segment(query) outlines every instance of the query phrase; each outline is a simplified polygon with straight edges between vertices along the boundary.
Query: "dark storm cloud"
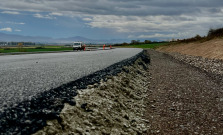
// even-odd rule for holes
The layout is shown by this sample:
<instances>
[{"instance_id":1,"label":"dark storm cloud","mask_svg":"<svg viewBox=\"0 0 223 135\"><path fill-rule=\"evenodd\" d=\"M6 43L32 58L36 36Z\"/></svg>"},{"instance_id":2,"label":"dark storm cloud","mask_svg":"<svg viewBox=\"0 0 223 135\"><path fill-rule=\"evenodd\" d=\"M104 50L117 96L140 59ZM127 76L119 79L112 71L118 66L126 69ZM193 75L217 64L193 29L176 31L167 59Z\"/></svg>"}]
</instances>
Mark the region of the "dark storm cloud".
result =
<instances>
[{"instance_id":1,"label":"dark storm cloud","mask_svg":"<svg viewBox=\"0 0 223 135\"><path fill-rule=\"evenodd\" d=\"M182 1L176 0L62 0L64 1L58 0L3 0L0 4L0 9L12 9L17 10L38 11L55 12L70 11L78 13L97 15L125 15L123 16L132 15L139 15L143 16L152 15L171 15L190 14L199 13L207 8L214 8L223 6L223 0L180 0Z\"/></svg>"},{"instance_id":2,"label":"dark storm cloud","mask_svg":"<svg viewBox=\"0 0 223 135\"><path fill-rule=\"evenodd\" d=\"M211 8L207 10L211 13L221 13L221 9L219 8Z\"/></svg>"}]
</instances>

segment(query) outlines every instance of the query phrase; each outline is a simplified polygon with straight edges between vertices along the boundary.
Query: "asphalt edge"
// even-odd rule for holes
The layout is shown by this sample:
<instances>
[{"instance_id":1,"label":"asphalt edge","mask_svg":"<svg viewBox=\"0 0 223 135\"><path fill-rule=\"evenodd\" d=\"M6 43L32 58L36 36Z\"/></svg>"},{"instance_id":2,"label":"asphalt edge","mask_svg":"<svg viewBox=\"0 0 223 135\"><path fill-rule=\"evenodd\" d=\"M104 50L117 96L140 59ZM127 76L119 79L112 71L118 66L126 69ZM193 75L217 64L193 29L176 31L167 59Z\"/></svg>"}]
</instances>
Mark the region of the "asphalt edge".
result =
<instances>
[{"instance_id":1,"label":"asphalt edge","mask_svg":"<svg viewBox=\"0 0 223 135\"><path fill-rule=\"evenodd\" d=\"M76 104L72 97L77 96L77 89L85 89L89 85L96 84L102 80L100 79L106 80L106 77L116 75L122 71L127 72L123 67L126 66L131 66L139 57L146 63L150 63L150 58L145 54L145 50L132 57L124 60L120 62L114 64L104 69L79 79L50 90L45 92L41 93L29 100L24 101L15 106L16 107L9 108L1 112L0 113L0 134L30 134L34 133L46 125L46 120L55 119L60 120L59 115L65 103L69 103L71 106Z\"/></svg>"}]
</instances>

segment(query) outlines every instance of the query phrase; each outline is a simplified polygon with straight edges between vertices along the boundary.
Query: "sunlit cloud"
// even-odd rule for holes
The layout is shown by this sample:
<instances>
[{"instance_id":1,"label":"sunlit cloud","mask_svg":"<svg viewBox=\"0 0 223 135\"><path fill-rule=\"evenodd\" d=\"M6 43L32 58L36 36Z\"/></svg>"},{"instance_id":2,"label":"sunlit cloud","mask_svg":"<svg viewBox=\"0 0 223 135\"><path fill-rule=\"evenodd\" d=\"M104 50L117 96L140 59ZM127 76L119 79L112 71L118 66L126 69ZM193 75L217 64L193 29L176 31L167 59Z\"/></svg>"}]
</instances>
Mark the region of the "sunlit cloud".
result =
<instances>
[{"instance_id":1,"label":"sunlit cloud","mask_svg":"<svg viewBox=\"0 0 223 135\"><path fill-rule=\"evenodd\" d=\"M8 27L6 28L0 28L0 31L12 32L12 28Z\"/></svg>"},{"instance_id":2,"label":"sunlit cloud","mask_svg":"<svg viewBox=\"0 0 223 135\"><path fill-rule=\"evenodd\" d=\"M20 32L22 31L20 29L16 29L13 31Z\"/></svg>"},{"instance_id":3,"label":"sunlit cloud","mask_svg":"<svg viewBox=\"0 0 223 135\"><path fill-rule=\"evenodd\" d=\"M37 13L33 15L33 16L37 18L48 19L55 19L57 18L50 15L44 15Z\"/></svg>"},{"instance_id":4,"label":"sunlit cloud","mask_svg":"<svg viewBox=\"0 0 223 135\"><path fill-rule=\"evenodd\" d=\"M55 16L63 16L63 14L58 12L53 12L48 15Z\"/></svg>"},{"instance_id":5,"label":"sunlit cloud","mask_svg":"<svg viewBox=\"0 0 223 135\"><path fill-rule=\"evenodd\" d=\"M21 25L25 25L25 23L23 22L11 22L9 21L5 23L10 24Z\"/></svg>"},{"instance_id":6,"label":"sunlit cloud","mask_svg":"<svg viewBox=\"0 0 223 135\"><path fill-rule=\"evenodd\" d=\"M5 14L9 14L16 15L21 14L19 12L15 11L4 11L0 13Z\"/></svg>"},{"instance_id":7,"label":"sunlit cloud","mask_svg":"<svg viewBox=\"0 0 223 135\"><path fill-rule=\"evenodd\" d=\"M88 21L94 21L90 18L84 18L81 20Z\"/></svg>"}]
</instances>

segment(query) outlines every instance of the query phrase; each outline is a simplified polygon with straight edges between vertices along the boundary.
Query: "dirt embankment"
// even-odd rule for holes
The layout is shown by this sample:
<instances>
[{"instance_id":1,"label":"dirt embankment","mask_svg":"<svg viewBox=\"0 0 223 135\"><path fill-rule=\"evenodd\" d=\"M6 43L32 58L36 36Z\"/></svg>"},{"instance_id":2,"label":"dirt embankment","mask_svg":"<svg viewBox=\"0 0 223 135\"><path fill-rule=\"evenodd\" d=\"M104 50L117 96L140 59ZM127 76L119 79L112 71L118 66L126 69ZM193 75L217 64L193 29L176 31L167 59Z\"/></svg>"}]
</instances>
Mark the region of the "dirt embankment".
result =
<instances>
[{"instance_id":1,"label":"dirt embankment","mask_svg":"<svg viewBox=\"0 0 223 135\"><path fill-rule=\"evenodd\" d=\"M197 56L201 56L206 58L217 59L223 59L223 39L221 38L217 38L219 39L215 39L201 43L200 42L188 43L183 43L175 45L165 46L158 48L157 50L164 52L177 52L183 54Z\"/></svg>"},{"instance_id":2,"label":"dirt embankment","mask_svg":"<svg viewBox=\"0 0 223 135\"><path fill-rule=\"evenodd\" d=\"M140 58L135 63L133 66L124 67L124 71L120 73L116 76L107 77L107 81L101 81L100 84L89 85L87 89L83 89L78 91L78 95L73 99L77 104L73 106L66 103L60 115L60 120L51 120L47 121L47 126L35 133L35 135L50 134L61 134L65 135L72 134L81 134L85 135L96 134L115 134L113 135L122 134L141 134L147 131L147 126L148 121L143 118L146 106L145 105L145 101L147 96L148 84L149 84L148 79L149 75L148 74L147 63Z\"/></svg>"}]
</instances>

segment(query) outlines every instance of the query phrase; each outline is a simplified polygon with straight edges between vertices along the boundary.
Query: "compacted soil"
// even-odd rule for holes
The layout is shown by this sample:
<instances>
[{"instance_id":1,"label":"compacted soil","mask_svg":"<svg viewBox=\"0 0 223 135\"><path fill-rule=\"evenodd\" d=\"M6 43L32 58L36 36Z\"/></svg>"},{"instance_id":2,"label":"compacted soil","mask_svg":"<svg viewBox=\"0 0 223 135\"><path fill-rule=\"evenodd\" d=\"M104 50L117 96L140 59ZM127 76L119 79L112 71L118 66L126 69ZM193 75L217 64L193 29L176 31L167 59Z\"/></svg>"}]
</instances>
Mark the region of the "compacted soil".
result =
<instances>
[{"instance_id":1,"label":"compacted soil","mask_svg":"<svg viewBox=\"0 0 223 135\"><path fill-rule=\"evenodd\" d=\"M149 87L148 92L147 110L145 114L145 118L149 120L149 128L146 134L168 134L172 135L179 134L223 134L223 83L205 72L197 67L192 66L181 61L176 60L172 56L152 50L147 50L150 55L151 63L149 67L150 77L151 77L150 81L151 83Z\"/></svg>"}]
</instances>

